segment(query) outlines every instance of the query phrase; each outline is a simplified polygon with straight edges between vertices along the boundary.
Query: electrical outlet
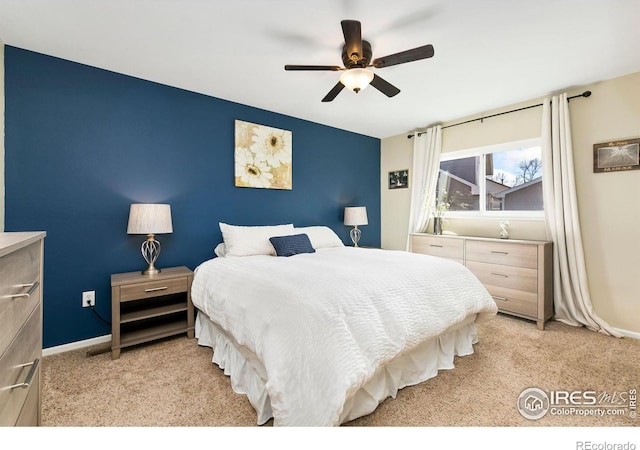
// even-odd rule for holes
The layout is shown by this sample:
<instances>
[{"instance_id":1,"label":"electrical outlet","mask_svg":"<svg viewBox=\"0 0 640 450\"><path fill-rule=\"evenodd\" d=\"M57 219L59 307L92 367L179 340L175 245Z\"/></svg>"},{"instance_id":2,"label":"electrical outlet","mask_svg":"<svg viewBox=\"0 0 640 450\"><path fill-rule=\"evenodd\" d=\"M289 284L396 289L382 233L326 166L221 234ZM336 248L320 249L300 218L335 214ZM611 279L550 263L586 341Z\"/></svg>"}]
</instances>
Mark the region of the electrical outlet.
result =
<instances>
[{"instance_id":1,"label":"electrical outlet","mask_svg":"<svg viewBox=\"0 0 640 450\"><path fill-rule=\"evenodd\" d=\"M95 306L95 291L84 291L82 295L82 307L86 307Z\"/></svg>"}]
</instances>

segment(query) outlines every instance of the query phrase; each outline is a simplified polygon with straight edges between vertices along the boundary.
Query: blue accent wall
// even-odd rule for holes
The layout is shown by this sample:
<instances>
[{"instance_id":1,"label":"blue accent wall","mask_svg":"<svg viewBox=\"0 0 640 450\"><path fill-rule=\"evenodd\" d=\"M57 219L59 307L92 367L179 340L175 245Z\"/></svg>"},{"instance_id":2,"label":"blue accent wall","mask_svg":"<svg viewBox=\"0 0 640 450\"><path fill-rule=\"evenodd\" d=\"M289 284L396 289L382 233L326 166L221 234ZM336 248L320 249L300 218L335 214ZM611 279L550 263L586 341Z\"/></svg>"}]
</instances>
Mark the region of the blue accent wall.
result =
<instances>
[{"instance_id":1,"label":"blue accent wall","mask_svg":"<svg viewBox=\"0 0 640 450\"><path fill-rule=\"evenodd\" d=\"M44 348L110 334L111 329L88 308L81 308L81 292L96 290L96 311L109 321L111 314L110 274L140 270L145 266L139 249L144 237L126 234L130 203L159 202L171 204L174 233L157 237L163 245L157 267L185 265L192 269L213 255L213 249L221 240L218 221L239 225L293 223L298 226L328 225L348 244L349 228L342 224L344 206L367 206L370 225L363 227L362 245L380 245L380 143L378 139L223 100L12 47L5 46L5 147L6 231L46 230L44 268ZM238 188L234 186L234 123L236 119L293 131L293 190Z\"/></svg>"}]
</instances>

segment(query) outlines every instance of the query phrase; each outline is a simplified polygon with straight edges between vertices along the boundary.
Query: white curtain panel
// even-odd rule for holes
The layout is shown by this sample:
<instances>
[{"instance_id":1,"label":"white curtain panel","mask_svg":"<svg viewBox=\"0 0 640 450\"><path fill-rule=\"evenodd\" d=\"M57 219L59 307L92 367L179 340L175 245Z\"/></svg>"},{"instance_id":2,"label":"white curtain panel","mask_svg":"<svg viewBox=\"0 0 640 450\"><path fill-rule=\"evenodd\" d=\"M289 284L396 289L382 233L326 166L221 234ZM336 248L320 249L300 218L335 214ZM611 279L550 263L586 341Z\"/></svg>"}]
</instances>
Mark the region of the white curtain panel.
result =
<instances>
[{"instance_id":1,"label":"white curtain panel","mask_svg":"<svg viewBox=\"0 0 640 450\"><path fill-rule=\"evenodd\" d=\"M412 167L413 173L410 196L409 233L422 232L426 230L433 207L433 203L439 170L442 141L442 128L439 124L421 132L416 132L414 136L413 163ZM408 235L406 247L409 251L410 240Z\"/></svg>"},{"instance_id":2,"label":"white curtain panel","mask_svg":"<svg viewBox=\"0 0 640 450\"><path fill-rule=\"evenodd\" d=\"M573 161L573 155L567 94L560 95L545 98L543 102L542 133L543 189L547 234L553 242L554 266L554 297L555 319L573 326L584 326L592 330L618 337L622 336L594 313L591 301L586 272L578 210Z\"/></svg>"}]
</instances>

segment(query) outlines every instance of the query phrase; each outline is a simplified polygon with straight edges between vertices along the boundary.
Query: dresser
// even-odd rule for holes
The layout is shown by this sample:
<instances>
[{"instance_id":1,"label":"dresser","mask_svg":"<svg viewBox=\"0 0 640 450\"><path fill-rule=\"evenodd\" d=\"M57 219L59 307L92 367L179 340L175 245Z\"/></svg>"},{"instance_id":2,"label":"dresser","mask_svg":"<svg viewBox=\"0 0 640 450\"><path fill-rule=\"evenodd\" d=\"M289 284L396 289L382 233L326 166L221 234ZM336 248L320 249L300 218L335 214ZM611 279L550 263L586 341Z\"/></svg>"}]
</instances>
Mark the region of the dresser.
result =
<instances>
[{"instance_id":1,"label":"dresser","mask_svg":"<svg viewBox=\"0 0 640 450\"><path fill-rule=\"evenodd\" d=\"M0 426L39 426L41 421L41 395L40 364L42 357L42 297L44 232L0 232Z\"/></svg>"},{"instance_id":2,"label":"dresser","mask_svg":"<svg viewBox=\"0 0 640 450\"><path fill-rule=\"evenodd\" d=\"M540 330L544 329L545 322L553 316L553 275L552 242L441 235L416 233L411 235L411 251L451 259L465 265L483 284L492 296L501 312L535 321Z\"/></svg>"}]
</instances>

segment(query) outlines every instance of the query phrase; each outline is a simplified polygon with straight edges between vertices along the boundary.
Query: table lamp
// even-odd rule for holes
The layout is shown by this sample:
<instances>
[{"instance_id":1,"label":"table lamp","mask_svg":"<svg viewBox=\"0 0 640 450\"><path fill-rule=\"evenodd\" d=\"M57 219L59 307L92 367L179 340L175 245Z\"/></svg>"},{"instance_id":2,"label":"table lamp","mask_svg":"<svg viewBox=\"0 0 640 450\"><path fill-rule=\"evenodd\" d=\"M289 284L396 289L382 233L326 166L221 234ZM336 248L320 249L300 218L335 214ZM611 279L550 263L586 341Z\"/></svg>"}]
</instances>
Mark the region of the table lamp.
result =
<instances>
[{"instance_id":1,"label":"table lamp","mask_svg":"<svg viewBox=\"0 0 640 450\"><path fill-rule=\"evenodd\" d=\"M129 234L147 234L147 239L141 244L141 252L148 266L141 274L152 275L159 273L161 271L155 267L155 263L159 255L161 249L161 245L155 238L155 234L172 233L172 223L170 205L166 204L131 204L127 232Z\"/></svg>"},{"instance_id":2,"label":"table lamp","mask_svg":"<svg viewBox=\"0 0 640 450\"><path fill-rule=\"evenodd\" d=\"M367 225L368 221L366 207L346 207L344 213L344 224L350 226L355 226L350 232L350 236L354 244L354 247L358 247L358 242L361 236L361 230L357 229L359 225Z\"/></svg>"}]
</instances>

